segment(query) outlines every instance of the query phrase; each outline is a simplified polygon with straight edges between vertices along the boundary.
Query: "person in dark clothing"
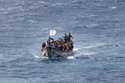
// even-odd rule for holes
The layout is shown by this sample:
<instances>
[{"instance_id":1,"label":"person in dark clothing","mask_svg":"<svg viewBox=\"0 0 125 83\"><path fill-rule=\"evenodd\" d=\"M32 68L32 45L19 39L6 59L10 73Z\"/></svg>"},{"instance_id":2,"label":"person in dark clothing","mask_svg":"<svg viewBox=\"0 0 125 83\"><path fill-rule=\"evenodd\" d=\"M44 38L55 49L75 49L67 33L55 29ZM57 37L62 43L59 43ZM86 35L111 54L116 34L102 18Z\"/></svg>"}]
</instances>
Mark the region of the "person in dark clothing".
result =
<instances>
[{"instance_id":1,"label":"person in dark clothing","mask_svg":"<svg viewBox=\"0 0 125 83\"><path fill-rule=\"evenodd\" d=\"M49 39L47 41L48 46L52 44L54 41L54 39L49 36Z\"/></svg>"},{"instance_id":2,"label":"person in dark clothing","mask_svg":"<svg viewBox=\"0 0 125 83\"><path fill-rule=\"evenodd\" d=\"M46 47L46 43L44 42L43 41L41 51L43 51Z\"/></svg>"},{"instance_id":3,"label":"person in dark clothing","mask_svg":"<svg viewBox=\"0 0 125 83\"><path fill-rule=\"evenodd\" d=\"M46 43L44 41L42 44L42 48L45 48L46 47Z\"/></svg>"},{"instance_id":4,"label":"person in dark clothing","mask_svg":"<svg viewBox=\"0 0 125 83\"><path fill-rule=\"evenodd\" d=\"M54 39L49 36L48 42L49 41L54 41Z\"/></svg>"},{"instance_id":5,"label":"person in dark clothing","mask_svg":"<svg viewBox=\"0 0 125 83\"><path fill-rule=\"evenodd\" d=\"M73 42L71 42L71 45L70 50L73 50L74 46L73 47Z\"/></svg>"},{"instance_id":6,"label":"person in dark clothing","mask_svg":"<svg viewBox=\"0 0 125 83\"><path fill-rule=\"evenodd\" d=\"M70 43L71 39L72 38L73 38L70 32L68 35L68 40Z\"/></svg>"},{"instance_id":7,"label":"person in dark clothing","mask_svg":"<svg viewBox=\"0 0 125 83\"><path fill-rule=\"evenodd\" d=\"M68 35L65 33L64 39L65 43L68 42Z\"/></svg>"}]
</instances>

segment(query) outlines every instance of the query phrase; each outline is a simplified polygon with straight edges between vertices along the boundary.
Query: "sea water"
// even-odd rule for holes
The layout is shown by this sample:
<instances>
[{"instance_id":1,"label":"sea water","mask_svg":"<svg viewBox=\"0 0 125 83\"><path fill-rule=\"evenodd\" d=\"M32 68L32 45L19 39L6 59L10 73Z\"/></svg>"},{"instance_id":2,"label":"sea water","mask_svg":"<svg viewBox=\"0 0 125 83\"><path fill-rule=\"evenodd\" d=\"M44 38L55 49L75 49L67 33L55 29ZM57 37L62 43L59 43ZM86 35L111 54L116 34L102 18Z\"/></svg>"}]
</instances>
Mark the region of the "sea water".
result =
<instances>
[{"instance_id":1,"label":"sea water","mask_svg":"<svg viewBox=\"0 0 125 83\"><path fill-rule=\"evenodd\" d=\"M125 83L125 4L124 0L0 0L0 83ZM47 41L48 37L49 30L53 28L59 33L72 32L75 48L75 55L67 58L67 60L54 61L46 60L42 60L38 57L40 54L41 43Z\"/></svg>"}]
</instances>

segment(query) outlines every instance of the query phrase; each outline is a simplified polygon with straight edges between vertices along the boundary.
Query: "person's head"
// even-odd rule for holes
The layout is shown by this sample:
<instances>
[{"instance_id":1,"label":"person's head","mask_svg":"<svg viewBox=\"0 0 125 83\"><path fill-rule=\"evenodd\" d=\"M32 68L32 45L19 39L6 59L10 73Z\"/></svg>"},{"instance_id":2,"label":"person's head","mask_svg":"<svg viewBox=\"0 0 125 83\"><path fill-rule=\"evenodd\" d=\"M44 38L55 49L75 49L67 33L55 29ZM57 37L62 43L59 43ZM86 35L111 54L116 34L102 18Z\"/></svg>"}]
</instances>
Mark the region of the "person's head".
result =
<instances>
[{"instance_id":1,"label":"person's head","mask_svg":"<svg viewBox=\"0 0 125 83\"><path fill-rule=\"evenodd\" d=\"M44 41L42 44L43 49L46 45L46 43Z\"/></svg>"},{"instance_id":2,"label":"person's head","mask_svg":"<svg viewBox=\"0 0 125 83\"><path fill-rule=\"evenodd\" d=\"M70 37L71 35L71 33L69 32Z\"/></svg>"},{"instance_id":3,"label":"person's head","mask_svg":"<svg viewBox=\"0 0 125 83\"><path fill-rule=\"evenodd\" d=\"M65 31L65 37L67 37L67 33Z\"/></svg>"}]
</instances>

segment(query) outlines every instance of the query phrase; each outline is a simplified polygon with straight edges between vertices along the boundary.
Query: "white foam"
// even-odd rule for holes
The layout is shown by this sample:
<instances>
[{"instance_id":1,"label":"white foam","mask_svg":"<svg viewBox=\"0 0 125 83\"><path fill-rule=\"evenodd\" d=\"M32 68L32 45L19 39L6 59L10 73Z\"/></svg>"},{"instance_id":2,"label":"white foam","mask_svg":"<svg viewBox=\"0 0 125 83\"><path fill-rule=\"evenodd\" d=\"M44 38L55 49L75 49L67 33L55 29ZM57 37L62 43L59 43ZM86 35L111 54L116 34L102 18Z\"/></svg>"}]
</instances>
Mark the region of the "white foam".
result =
<instances>
[{"instance_id":1,"label":"white foam","mask_svg":"<svg viewBox=\"0 0 125 83\"><path fill-rule=\"evenodd\" d=\"M118 7L114 6L109 8L113 9L116 9Z\"/></svg>"},{"instance_id":2,"label":"white foam","mask_svg":"<svg viewBox=\"0 0 125 83\"><path fill-rule=\"evenodd\" d=\"M29 49L29 52L34 56L32 57L39 58L41 57L39 55L41 54L39 52L32 49Z\"/></svg>"},{"instance_id":3,"label":"white foam","mask_svg":"<svg viewBox=\"0 0 125 83\"><path fill-rule=\"evenodd\" d=\"M86 25L87 27L92 28L98 26L100 24L92 23L94 24L90 24Z\"/></svg>"},{"instance_id":4,"label":"white foam","mask_svg":"<svg viewBox=\"0 0 125 83\"><path fill-rule=\"evenodd\" d=\"M75 57L73 56L68 56L67 59L75 59Z\"/></svg>"},{"instance_id":5,"label":"white foam","mask_svg":"<svg viewBox=\"0 0 125 83\"><path fill-rule=\"evenodd\" d=\"M74 48L73 51L78 51L80 49L78 48Z\"/></svg>"},{"instance_id":6,"label":"white foam","mask_svg":"<svg viewBox=\"0 0 125 83\"><path fill-rule=\"evenodd\" d=\"M83 55L88 56L96 54L95 52L84 52Z\"/></svg>"},{"instance_id":7,"label":"white foam","mask_svg":"<svg viewBox=\"0 0 125 83\"><path fill-rule=\"evenodd\" d=\"M97 47L107 45L104 43L94 43L96 44L86 46L82 48L87 48L88 49Z\"/></svg>"},{"instance_id":8,"label":"white foam","mask_svg":"<svg viewBox=\"0 0 125 83\"><path fill-rule=\"evenodd\" d=\"M74 57L87 57L85 56L90 57L94 55L98 53L97 52L86 50L81 50L77 53L76 53Z\"/></svg>"},{"instance_id":9,"label":"white foam","mask_svg":"<svg viewBox=\"0 0 125 83\"><path fill-rule=\"evenodd\" d=\"M36 55L32 55L36 58L40 58L40 56Z\"/></svg>"}]
</instances>

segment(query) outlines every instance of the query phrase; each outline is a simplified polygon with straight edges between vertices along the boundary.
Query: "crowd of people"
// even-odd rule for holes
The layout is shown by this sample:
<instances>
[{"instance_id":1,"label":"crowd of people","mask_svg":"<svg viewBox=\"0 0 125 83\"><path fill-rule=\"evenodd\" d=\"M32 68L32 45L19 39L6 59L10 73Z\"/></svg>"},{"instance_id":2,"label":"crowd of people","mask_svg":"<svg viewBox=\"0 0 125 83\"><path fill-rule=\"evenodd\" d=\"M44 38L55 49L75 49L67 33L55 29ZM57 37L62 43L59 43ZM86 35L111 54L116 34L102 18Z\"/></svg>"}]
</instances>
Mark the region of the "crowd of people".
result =
<instances>
[{"instance_id":1,"label":"crowd of people","mask_svg":"<svg viewBox=\"0 0 125 83\"><path fill-rule=\"evenodd\" d=\"M73 38L71 34L71 33L66 34L66 32L64 37L57 40L55 40L52 38L50 36L46 43L43 43L42 46L42 50L45 50L48 46L55 49L55 50L64 51L62 52L67 52L72 51L73 47L73 43L72 38Z\"/></svg>"}]
</instances>

